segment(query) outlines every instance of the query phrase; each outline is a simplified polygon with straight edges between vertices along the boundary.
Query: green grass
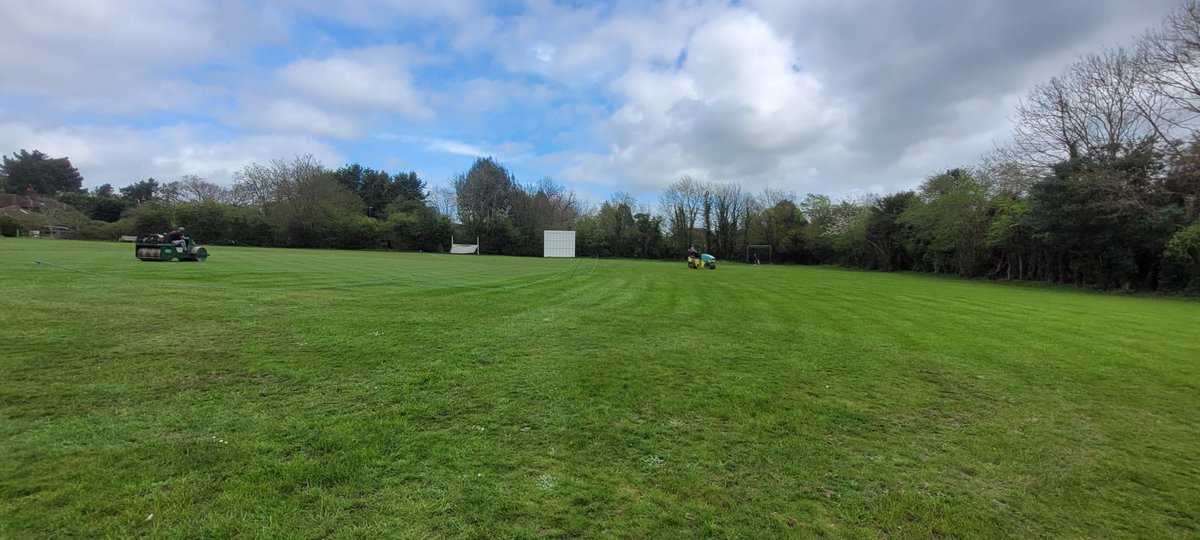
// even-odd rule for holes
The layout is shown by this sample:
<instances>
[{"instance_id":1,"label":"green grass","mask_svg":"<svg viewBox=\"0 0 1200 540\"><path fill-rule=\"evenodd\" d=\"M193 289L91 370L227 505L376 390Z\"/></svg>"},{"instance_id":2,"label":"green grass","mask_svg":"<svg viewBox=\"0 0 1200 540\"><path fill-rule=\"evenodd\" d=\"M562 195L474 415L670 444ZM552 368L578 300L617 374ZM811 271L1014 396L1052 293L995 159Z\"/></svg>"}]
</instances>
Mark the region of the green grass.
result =
<instances>
[{"instance_id":1,"label":"green grass","mask_svg":"<svg viewBox=\"0 0 1200 540\"><path fill-rule=\"evenodd\" d=\"M1166 299L1121 297L895 274L855 272L824 268L724 264L716 271L690 271L681 263L212 247L207 263L137 262L129 244L3 238L0 242L0 537L608 537L653 538L817 536L861 538L993 537L1158 538L1200 537L1200 304Z\"/></svg>"}]
</instances>

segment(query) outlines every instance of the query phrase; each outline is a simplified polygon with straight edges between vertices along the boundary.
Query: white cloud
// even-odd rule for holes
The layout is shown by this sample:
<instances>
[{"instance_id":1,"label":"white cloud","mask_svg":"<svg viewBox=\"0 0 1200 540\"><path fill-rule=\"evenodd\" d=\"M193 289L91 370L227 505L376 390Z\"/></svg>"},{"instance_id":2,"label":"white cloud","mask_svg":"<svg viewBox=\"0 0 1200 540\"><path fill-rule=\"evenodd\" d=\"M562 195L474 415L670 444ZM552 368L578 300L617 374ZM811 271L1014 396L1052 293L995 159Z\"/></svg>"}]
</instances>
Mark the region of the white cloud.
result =
<instances>
[{"instance_id":1,"label":"white cloud","mask_svg":"<svg viewBox=\"0 0 1200 540\"><path fill-rule=\"evenodd\" d=\"M161 2L154 0L100 0L90 1L48 0L25 3L5 11L4 31L0 33L0 50L5 51L4 68L9 75L0 85L0 93L37 97L52 107L115 114L133 114L154 110L194 110L207 98L220 93L219 85L196 82L181 73L215 58L228 55L253 42L281 39L286 27L268 10L255 10L217 0L194 2Z\"/></svg>"},{"instance_id":2,"label":"white cloud","mask_svg":"<svg viewBox=\"0 0 1200 540\"><path fill-rule=\"evenodd\" d=\"M528 158L528 152L532 149L530 144L522 142L506 142L493 145L489 144L473 144L455 140L435 137L396 136L389 134L380 134L384 138L398 138L412 142L422 143L426 150L474 158L483 157L493 157L502 162L512 162L521 161Z\"/></svg>"},{"instance_id":3,"label":"white cloud","mask_svg":"<svg viewBox=\"0 0 1200 540\"><path fill-rule=\"evenodd\" d=\"M118 187L150 177L165 181L174 180L185 174L193 174L224 185L231 183L233 173L252 162L265 163L276 158L288 158L298 154L310 153L328 166L334 167L343 162L343 157L325 143L310 137L271 135L254 135L223 137L212 134L197 126L177 125L147 130L118 125L37 126L13 121L2 121L0 125L0 148L38 149L54 157L68 157L85 178L85 187L94 187L103 183L110 183Z\"/></svg>"},{"instance_id":4,"label":"white cloud","mask_svg":"<svg viewBox=\"0 0 1200 540\"><path fill-rule=\"evenodd\" d=\"M481 157L487 155L488 152L477 146L457 141L438 138L425 138L424 141L428 150L470 157Z\"/></svg>"},{"instance_id":5,"label":"white cloud","mask_svg":"<svg viewBox=\"0 0 1200 540\"><path fill-rule=\"evenodd\" d=\"M344 139L356 138L362 133L363 127L360 122L348 116L329 112L300 101L286 98L272 101L264 105L257 116L240 124L271 132L296 133L306 133L314 135L328 135Z\"/></svg>"},{"instance_id":6,"label":"white cloud","mask_svg":"<svg viewBox=\"0 0 1200 540\"><path fill-rule=\"evenodd\" d=\"M526 12L493 27L495 52L498 60L508 70L517 73L535 73L567 86L584 86L603 82L622 73L630 66L644 63L661 64L674 62L693 29L704 20L718 14L725 8L719 2L666 2L648 5L640 2L611 6L612 13L607 13L607 8L590 6L580 8L549 2L529 2Z\"/></svg>"},{"instance_id":7,"label":"white cloud","mask_svg":"<svg viewBox=\"0 0 1200 540\"><path fill-rule=\"evenodd\" d=\"M424 105L421 97L413 86L412 79L406 68L414 59L414 53L404 47L394 46L383 46L340 52L323 60L303 59L292 63L280 70L279 79L287 87L321 104L363 110L384 110L398 113L412 119L427 119L433 117L433 111Z\"/></svg>"},{"instance_id":8,"label":"white cloud","mask_svg":"<svg viewBox=\"0 0 1200 540\"><path fill-rule=\"evenodd\" d=\"M601 130L611 145L607 155L587 155L563 173L571 181L608 184L619 183L634 191L654 191L686 174L714 181L738 181L752 191L782 178L803 182L812 182L795 174L796 167L807 169L816 159L808 159L809 154L833 152L850 137L844 106L824 91L823 84L813 74L796 70L797 54L790 42L779 37L757 14L743 10L731 10L698 26L687 41L687 57L679 69L659 67L649 63L635 66L611 85L625 104L612 115Z\"/></svg>"},{"instance_id":9,"label":"white cloud","mask_svg":"<svg viewBox=\"0 0 1200 540\"><path fill-rule=\"evenodd\" d=\"M323 18L362 28L389 28L415 20L423 22L443 20L459 23L467 22L483 15L483 10L476 0L458 0L442 2L433 2L426 0L341 0L337 2L329 2L325 0L290 0L290 5Z\"/></svg>"},{"instance_id":10,"label":"white cloud","mask_svg":"<svg viewBox=\"0 0 1200 540\"><path fill-rule=\"evenodd\" d=\"M289 0L247 4L233 0L196 0L182 3L153 0L45 0L8 10L0 41L8 76L0 84L0 144L71 156L91 183L193 173L220 179L249 162L312 152L325 159L339 158L326 141L338 139L356 161L370 162L384 145L359 140L365 132L445 134L445 138L398 137L414 147L413 166L446 161L445 154L522 161L536 175L559 171L560 179L621 191L650 192L685 174L713 181L738 181L751 192L762 186L837 194L873 189L899 190L945 167L968 165L1006 133L1012 100L1070 63L1080 53L1123 42L1159 19L1177 0L1043 2L1035 0L926 1L900 4L883 0L674 0L594 4L528 0L499 9L480 1L429 2L422 0Z\"/></svg>"}]
</instances>

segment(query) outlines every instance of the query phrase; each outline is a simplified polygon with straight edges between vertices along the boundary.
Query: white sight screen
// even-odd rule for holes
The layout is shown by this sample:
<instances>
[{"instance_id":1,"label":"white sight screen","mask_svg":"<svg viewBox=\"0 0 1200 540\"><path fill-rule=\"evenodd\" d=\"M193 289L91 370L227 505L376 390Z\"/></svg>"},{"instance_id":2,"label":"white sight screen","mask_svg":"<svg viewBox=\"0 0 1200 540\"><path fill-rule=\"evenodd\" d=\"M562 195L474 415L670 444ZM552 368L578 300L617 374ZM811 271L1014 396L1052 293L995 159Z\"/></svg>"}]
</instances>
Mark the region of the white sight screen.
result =
<instances>
[{"instance_id":1,"label":"white sight screen","mask_svg":"<svg viewBox=\"0 0 1200 540\"><path fill-rule=\"evenodd\" d=\"M575 231L558 231L546 230L544 233L544 257L567 257L571 258L575 257Z\"/></svg>"}]
</instances>

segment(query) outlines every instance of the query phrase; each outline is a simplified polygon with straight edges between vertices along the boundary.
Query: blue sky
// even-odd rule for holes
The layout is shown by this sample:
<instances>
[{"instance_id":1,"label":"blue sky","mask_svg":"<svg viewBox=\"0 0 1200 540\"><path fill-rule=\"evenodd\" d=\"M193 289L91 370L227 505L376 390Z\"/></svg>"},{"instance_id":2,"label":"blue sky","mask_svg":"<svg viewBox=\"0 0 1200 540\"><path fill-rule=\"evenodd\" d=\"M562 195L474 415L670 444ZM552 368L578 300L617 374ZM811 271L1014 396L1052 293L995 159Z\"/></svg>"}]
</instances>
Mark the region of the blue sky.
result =
<instances>
[{"instance_id":1,"label":"blue sky","mask_svg":"<svg viewBox=\"0 0 1200 540\"><path fill-rule=\"evenodd\" d=\"M5 29L0 38L7 65L0 86L0 152L33 149L71 158L90 188L106 182L121 186L152 176L166 182L191 173L228 186L245 164L310 153L331 168L352 162L393 172L415 169L430 186L445 185L479 156L494 156L526 183L550 176L593 202L621 190L652 204L659 189L684 175L715 182L737 182L750 192L770 189L841 196L910 188L938 170L973 164L1009 135L1011 109L1028 88L1062 71L1080 54L1129 43L1176 7L1172 0L981 0L975 1L805 0L622 2L344 0L235 1L84 0L7 3Z\"/></svg>"}]
</instances>

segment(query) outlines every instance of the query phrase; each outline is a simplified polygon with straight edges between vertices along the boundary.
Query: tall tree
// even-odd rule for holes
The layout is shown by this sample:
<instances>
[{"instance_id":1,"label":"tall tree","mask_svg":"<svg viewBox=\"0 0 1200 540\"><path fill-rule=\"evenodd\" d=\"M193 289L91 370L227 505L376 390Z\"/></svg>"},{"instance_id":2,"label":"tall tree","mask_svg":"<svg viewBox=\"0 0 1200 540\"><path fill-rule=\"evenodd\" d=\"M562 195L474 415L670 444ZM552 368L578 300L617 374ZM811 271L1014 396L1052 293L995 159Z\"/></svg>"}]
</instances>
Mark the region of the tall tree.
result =
<instances>
[{"instance_id":1,"label":"tall tree","mask_svg":"<svg viewBox=\"0 0 1200 540\"><path fill-rule=\"evenodd\" d=\"M105 183L93 189L92 194L99 197L109 197L111 198L116 196L115 190L110 183Z\"/></svg>"},{"instance_id":2,"label":"tall tree","mask_svg":"<svg viewBox=\"0 0 1200 540\"><path fill-rule=\"evenodd\" d=\"M921 187L918 201L914 201L901 217L901 223L911 228L912 234L908 236L908 252L912 253L917 263L934 272L953 272L969 277L980 275L986 255L986 237L990 203L988 186L976 180L970 171L963 169L953 169L929 178Z\"/></svg>"},{"instance_id":3,"label":"tall tree","mask_svg":"<svg viewBox=\"0 0 1200 540\"><path fill-rule=\"evenodd\" d=\"M140 181L120 189L121 197L135 204L142 204L153 200L158 194L160 187L158 182L153 177L146 180Z\"/></svg>"},{"instance_id":4,"label":"tall tree","mask_svg":"<svg viewBox=\"0 0 1200 540\"><path fill-rule=\"evenodd\" d=\"M228 203L234 199L230 190L214 183L207 181L196 175L184 175L179 180L165 184L160 189L160 195L165 200L172 203L191 202L205 202Z\"/></svg>"},{"instance_id":5,"label":"tall tree","mask_svg":"<svg viewBox=\"0 0 1200 540\"><path fill-rule=\"evenodd\" d=\"M714 184L711 189L715 222L714 238L716 251L720 257L728 259L733 258L739 250L739 242L741 230L744 225L744 213L746 205L746 199L739 184L734 183Z\"/></svg>"},{"instance_id":6,"label":"tall tree","mask_svg":"<svg viewBox=\"0 0 1200 540\"><path fill-rule=\"evenodd\" d=\"M82 191L83 178L79 172L70 162L68 158L52 158L37 150L30 152L23 149L18 152L14 152L12 157L3 156L0 162L0 178L6 178L5 185L0 186L3 190L16 193L34 192L39 194L55 196L65 193L74 193Z\"/></svg>"},{"instance_id":7,"label":"tall tree","mask_svg":"<svg viewBox=\"0 0 1200 540\"><path fill-rule=\"evenodd\" d=\"M1159 117L1164 103L1142 84L1144 79L1136 56L1123 48L1117 48L1083 56L1062 74L1034 87L1018 104L1015 119L1011 160L1045 170L1059 162L1076 159L1086 154L1104 154L1111 158L1128 151L1145 139L1160 141L1165 135L1153 119Z\"/></svg>"},{"instance_id":8,"label":"tall tree","mask_svg":"<svg viewBox=\"0 0 1200 540\"><path fill-rule=\"evenodd\" d=\"M667 187L660 198L660 211L666 216L670 234L674 242L673 248L682 254L686 251L688 247L695 244L697 240L695 233L697 222L704 206L704 194L706 189L703 183L685 175Z\"/></svg>"},{"instance_id":9,"label":"tall tree","mask_svg":"<svg viewBox=\"0 0 1200 540\"><path fill-rule=\"evenodd\" d=\"M1056 165L1053 176L1034 186L1028 220L1033 236L1040 239L1052 259L1052 274L1056 280L1080 284L1095 284L1103 288L1132 287L1152 288L1157 277L1157 260L1182 211L1176 206L1163 207L1153 203L1150 190L1161 164L1158 155L1148 143L1123 156L1112 158L1104 154L1085 156Z\"/></svg>"},{"instance_id":10,"label":"tall tree","mask_svg":"<svg viewBox=\"0 0 1200 540\"><path fill-rule=\"evenodd\" d=\"M334 174L309 155L300 155L289 161L277 159L266 165L251 163L235 174L234 193L242 202L258 209L279 235L277 241L280 245L299 247L336 246L340 243L329 235L347 230L346 224L363 209L362 200L337 180Z\"/></svg>"},{"instance_id":11,"label":"tall tree","mask_svg":"<svg viewBox=\"0 0 1200 540\"><path fill-rule=\"evenodd\" d=\"M1190 138L1200 134L1200 126L1196 122L1200 117L1200 3L1195 0L1186 0L1180 7L1169 15L1160 28L1145 35L1138 43L1137 58L1138 73L1142 80L1151 86L1151 92L1165 102L1160 110L1150 111L1148 117L1157 121L1161 131L1171 130L1184 132Z\"/></svg>"},{"instance_id":12,"label":"tall tree","mask_svg":"<svg viewBox=\"0 0 1200 540\"><path fill-rule=\"evenodd\" d=\"M393 198L405 201L415 201L423 203L427 200L426 183L420 179L415 171L411 171L407 173L398 173L393 176Z\"/></svg>"},{"instance_id":13,"label":"tall tree","mask_svg":"<svg viewBox=\"0 0 1200 540\"><path fill-rule=\"evenodd\" d=\"M879 198L868 208L870 212L865 231L865 241L873 247L876 253L878 267L887 272L907 267L912 262L903 247L908 230L900 218L918 198L913 191L903 191Z\"/></svg>"},{"instance_id":14,"label":"tall tree","mask_svg":"<svg viewBox=\"0 0 1200 540\"><path fill-rule=\"evenodd\" d=\"M512 174L490 158L478 158L467 172L457 177L454 182L458 214L466 231L470 236L499 235L503 230L503 226L512 209L516 193L520 191Z\"/></svg>"},{"instance_id":15,"label":"tall tree","mask_svg":"<svg viewBox=\"0 0 1200 540\"><path fill-rule=\"evenodd\" d=\"M613 194L610 199L602 204L597 215L600 228L607 239L611 254L620 257L633 257L637 251L638 243L638 232L633 210L636 202L630 193L617 192Z\"/></svg>"}]
</instances>

